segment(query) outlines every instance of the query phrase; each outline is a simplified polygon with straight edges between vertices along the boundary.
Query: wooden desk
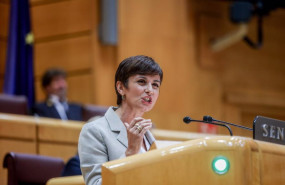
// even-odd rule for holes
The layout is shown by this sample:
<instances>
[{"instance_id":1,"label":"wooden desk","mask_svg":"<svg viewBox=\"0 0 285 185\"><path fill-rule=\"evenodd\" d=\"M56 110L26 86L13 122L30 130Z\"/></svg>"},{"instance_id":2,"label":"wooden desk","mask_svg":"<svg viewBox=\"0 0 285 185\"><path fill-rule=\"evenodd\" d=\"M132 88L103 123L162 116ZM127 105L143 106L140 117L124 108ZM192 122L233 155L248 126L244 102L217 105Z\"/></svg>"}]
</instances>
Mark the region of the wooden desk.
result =
<instances>
[{"instance_id":1,"label":"wooden desk","mask_svg":"<svg viewBox=\"0 0 285 185\"><path fill-rule=\"evenodd\" d=\"M81 129L84 123L83 122L69 121L64 121L56 119L42 118L35 117L31 116L17 115L13 114L6 114L0 113L0 158L2 163L5 155L5 154L11 151L15 152L24 153L37 154L58 157L62 158L66 161L72 156L76 154L77 150L78 137ZM6 169L0 168L0 184L7 184L7 173Z\"/></svg>"},{"instance_id":2,"label":"wooden desk","mask_svg":"<svg viewBox=\"0 0 285 185\"><path fill-rule=\"evenodd\" d=\"M66 121L50 119L45 119L45 121L40 120L42 121L37 125L38 131L37 129L38 137L38 154L43 155L58 157L62 158L65 162L66 161L72 156L74 156L77 152L79 134L84 123L82 122L70 121Z\"/></svg>"}]
</instances>

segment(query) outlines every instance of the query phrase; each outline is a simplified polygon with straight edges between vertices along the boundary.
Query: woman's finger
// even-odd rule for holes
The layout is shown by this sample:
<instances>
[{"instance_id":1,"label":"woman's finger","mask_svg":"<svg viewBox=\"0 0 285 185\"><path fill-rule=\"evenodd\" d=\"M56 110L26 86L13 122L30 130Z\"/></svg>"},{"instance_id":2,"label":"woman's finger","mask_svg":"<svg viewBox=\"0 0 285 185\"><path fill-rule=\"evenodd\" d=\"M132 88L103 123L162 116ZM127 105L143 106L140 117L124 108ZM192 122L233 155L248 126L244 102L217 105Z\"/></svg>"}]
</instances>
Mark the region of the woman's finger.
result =
<instances>
[{"instance_id":1,"label":"woman's finger","mask_svg":"<svg viewBox=\"0 0 285 185\"><path fill-rule=\"evenodd\" d=\"M152 123L150 119L144 119L140 117L136 117L138 118L133 119L130 124L126 123L125 125L127 129L130 134L139 135L140 137L145 134L145 132L151 128L152 127Z\"/></svg>"},{"instance_id":2,"label":"woman's finger","mask_svg":"<svg viewBox=\"0 0 285 185\"><path fill-rule=\"evenodd\" d=\"M139 134L139 135L143 136L147 131L151 129L151 126L145 126L147 127L143 127L143 128Z\"/></svg>"},{"instance_id":3,"label":"woman's finger","mask_svg":"<svg viewBox=\"0 0 285 185\"><path fill-rule=\"evenodd\" d=\"M140 122L140 121L144 120L144 119L140 117L137 117L133 119L130 124L130 127L134 127L136 123Z\"/></svg>"},{"instance_id":4,"label":"woman's finger","mask_svg":"<svg viewBox=\"0 0 285 185\"><path fill-rule=\"evenodd\" d=\"M150 119L146 119L144 120L143 120L139 122L138 121L135 125L136 127L140 126L141 127L152 126L152 123Z\"/></svg>"},{"instance_id":5,"label":"woman's finger","mask_svg":"<svg viewBox=\"0 0 285 185\"><path fill-rule=\"evenodd\" d=\"M134 126L141 125L152 124L151 120L149 119L142 119L144 120L137 121Z\"/></svg>"},{"instance_id":6,"label":"woman's finger","mask_svg":"<svg viewBox=\"0 0 285 185\"><path fill-rule=\"evenodd\" d=\"M128 129L130 126L127 122L123 122L124 126Z\"/></svg>"}]
</instances>

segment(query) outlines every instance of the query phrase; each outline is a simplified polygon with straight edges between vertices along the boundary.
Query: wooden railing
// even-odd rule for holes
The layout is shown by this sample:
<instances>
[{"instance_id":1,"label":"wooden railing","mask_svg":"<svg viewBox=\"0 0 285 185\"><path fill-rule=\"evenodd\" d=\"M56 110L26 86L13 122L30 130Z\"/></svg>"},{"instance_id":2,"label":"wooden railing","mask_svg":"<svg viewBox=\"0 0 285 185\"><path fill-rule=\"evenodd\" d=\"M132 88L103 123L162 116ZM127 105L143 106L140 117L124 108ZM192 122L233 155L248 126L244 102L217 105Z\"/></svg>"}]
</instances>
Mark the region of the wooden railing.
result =
<instances>
[{"instance_id":1,"label":"wooden railing","mask_svg":"<svg viewBox=\"0 0 285 185\"><path fill-rule=\"evenodd\" d=\"M31 116L27 116L10 114L4 114L0 113L0 159L2 163L6 153L13 151L14 152L37 154L55 157L59 157L66 161L72 156L76 154L77 150L78 137L81 129L84 123L83 122L67 121L57 120L59 119L40 118ZM7 170L0 168L0 184L7 185Z\"/></svg>"}]
</instances>

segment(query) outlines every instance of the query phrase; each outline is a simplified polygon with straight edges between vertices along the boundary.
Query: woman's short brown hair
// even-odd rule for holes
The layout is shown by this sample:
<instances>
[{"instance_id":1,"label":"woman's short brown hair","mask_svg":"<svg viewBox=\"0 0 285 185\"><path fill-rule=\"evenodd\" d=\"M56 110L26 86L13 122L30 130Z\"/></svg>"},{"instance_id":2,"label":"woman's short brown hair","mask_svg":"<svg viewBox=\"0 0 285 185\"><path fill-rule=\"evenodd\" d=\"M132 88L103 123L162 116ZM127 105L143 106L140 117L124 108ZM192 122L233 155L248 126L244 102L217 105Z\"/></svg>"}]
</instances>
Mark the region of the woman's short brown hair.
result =
<instances>
[{"instance_id":1,"label":"woman's short brown hair","mask_svg":"<svg viewBox=\"0 0 285 185\"><path fill-rule=\"evenodd\" d=\"M136 55L138 56L133 56L125 59L120 63L117 69L115 76L115 88L117 96L117 105L121 105L122 101L122 98L118 91L116 87L116 82L118 81L122 82L125 87L128 88L128 80L131 76L139 74L142 75L159 75L160 77L160 83L162 82L163 76L163 72L158 63L157 63L150 57L142 55Z\"/></svg>"}]
</instances>

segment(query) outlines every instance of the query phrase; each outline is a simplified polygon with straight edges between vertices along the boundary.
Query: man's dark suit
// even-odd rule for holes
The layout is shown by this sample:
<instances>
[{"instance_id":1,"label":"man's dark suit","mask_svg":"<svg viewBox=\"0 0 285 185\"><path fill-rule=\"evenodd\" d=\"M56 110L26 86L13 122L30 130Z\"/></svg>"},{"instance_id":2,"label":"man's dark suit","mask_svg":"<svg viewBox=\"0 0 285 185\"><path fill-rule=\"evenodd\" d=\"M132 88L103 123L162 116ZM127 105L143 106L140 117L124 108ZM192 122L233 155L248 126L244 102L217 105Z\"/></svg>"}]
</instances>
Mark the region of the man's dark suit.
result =
<instances>
[{"instance_id":1,"label":"man's dark suit","mask_svg":"<svg viewBox=\"0 0 285 185\"><path fill-rule=\"evenodd\" d=\"M43 102L35 105L35 106L33 109L34 114L36 114L41 117L47 117L52 118L61 119L60 116L55 107L52 103L48 102ZM68 110L66 113L68 120L82 121L82 108L81 106L77 104L69 103L68 106Z\"/></svg>"},{"instance_id":2,"label":"man's dark suit","mask_svg":"<svg viewBox=\"0 0 285 185\"><path fill-rule=\"evenodd\" d=\"M67 162L67 163L64 168L62 172L62 176L66 176L81 175L82 173L81 174L80 163L79 156L77 155L73 157Z\"/></svg>"}]
</instances>

